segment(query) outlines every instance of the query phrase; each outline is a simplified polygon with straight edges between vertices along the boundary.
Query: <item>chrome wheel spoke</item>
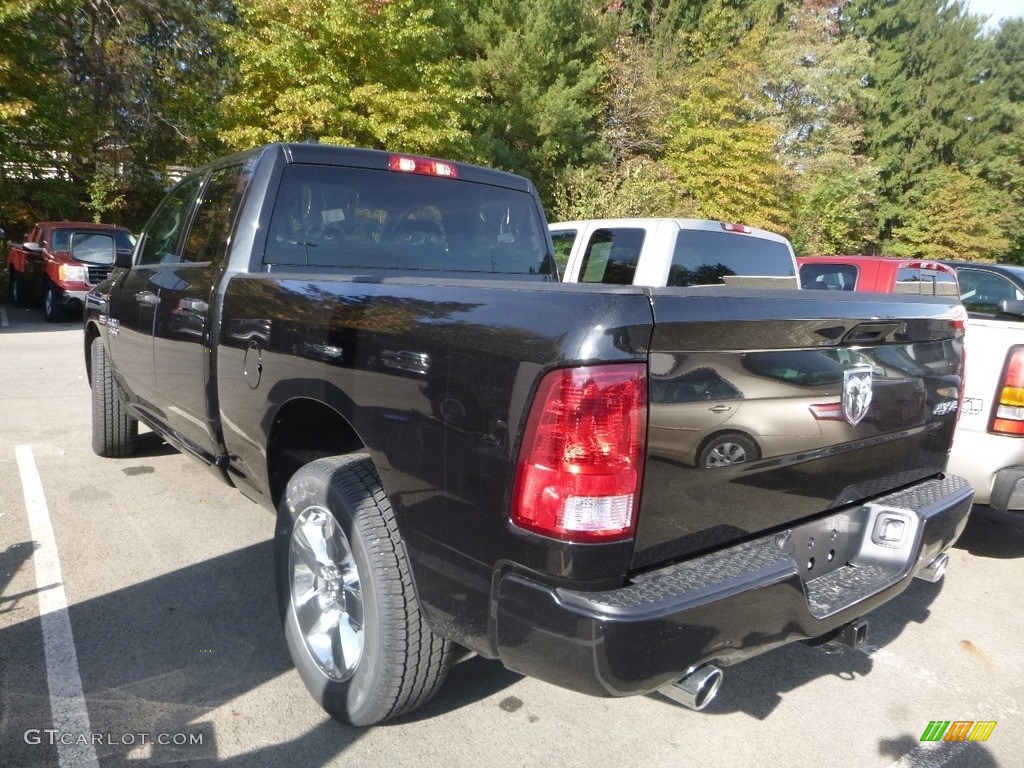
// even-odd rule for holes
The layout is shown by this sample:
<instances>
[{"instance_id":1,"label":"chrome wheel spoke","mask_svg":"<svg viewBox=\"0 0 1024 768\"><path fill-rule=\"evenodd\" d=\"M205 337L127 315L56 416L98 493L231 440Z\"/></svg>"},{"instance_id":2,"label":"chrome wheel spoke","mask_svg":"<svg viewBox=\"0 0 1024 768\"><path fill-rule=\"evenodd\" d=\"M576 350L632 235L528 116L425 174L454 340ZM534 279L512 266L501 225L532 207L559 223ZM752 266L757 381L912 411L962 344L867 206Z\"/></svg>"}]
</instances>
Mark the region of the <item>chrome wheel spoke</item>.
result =
<instances>
[{"instance_id":1,"label":"chrome wheel spoke","mask_svg":"<svg viewBox=\"0 0 1024 768\"><path fill-rule=\"evenodd\" d=\"M363 645L362 629L354 627L347 621L341 620L332 633L332 649L339 669L345 669L350 666L354 667L361 654Z\"/></svg>"},{"instance_id":2,"label":"chrome wheel spoke","mask_svg":"<svg viewBox=\"0 0 1024 768\"><path fill-rule=\"evenodd\" d=\"M300 633L311 658L325 675L340 682L353 675L362 656L364 644L363 622L364 618L359 574L347 538L328 511L320 507L309 507L297 518L293 527L290 549L291 602Z\"/></svg>"}]
</instances>

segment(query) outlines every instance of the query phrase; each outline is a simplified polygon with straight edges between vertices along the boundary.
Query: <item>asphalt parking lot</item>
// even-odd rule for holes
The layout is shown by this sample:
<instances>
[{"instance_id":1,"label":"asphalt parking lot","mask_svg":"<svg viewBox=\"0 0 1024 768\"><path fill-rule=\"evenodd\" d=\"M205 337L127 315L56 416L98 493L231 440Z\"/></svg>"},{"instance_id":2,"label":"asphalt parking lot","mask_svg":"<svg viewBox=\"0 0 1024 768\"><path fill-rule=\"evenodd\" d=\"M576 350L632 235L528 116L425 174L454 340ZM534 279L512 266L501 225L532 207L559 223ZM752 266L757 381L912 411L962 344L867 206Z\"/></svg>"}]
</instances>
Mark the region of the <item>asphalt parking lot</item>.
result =
<instances>
[{"instance_id":1,"label":"asphalt parking lot","mask_svg":"<svg viewBox=\"0 0 1024 768\"><path fill-rule=\"evenodd\" d=\"M90 449L89 397L78 321L47 326L38 311L6 307L0 310L0 766L374 766L834 766L1024 766L1024 621L1020 593L1024 578L1024 520L977 509L952 555L948 575L939 585L919 582L870 617L871 638L864 648L831 652L795 644L726 670L721 694L702 714L686 710L657 695L616 700L588 698L510 673L496 662L473 657L455 666L439 696L426 707L396 722L360 731L334 722L311 700L290 664L276 615L271 569L272 516L148 432L138 455L126 459L100 460ZM995 722L987 741L920 741L931 721Z\"/></svg>"}]
</instances>

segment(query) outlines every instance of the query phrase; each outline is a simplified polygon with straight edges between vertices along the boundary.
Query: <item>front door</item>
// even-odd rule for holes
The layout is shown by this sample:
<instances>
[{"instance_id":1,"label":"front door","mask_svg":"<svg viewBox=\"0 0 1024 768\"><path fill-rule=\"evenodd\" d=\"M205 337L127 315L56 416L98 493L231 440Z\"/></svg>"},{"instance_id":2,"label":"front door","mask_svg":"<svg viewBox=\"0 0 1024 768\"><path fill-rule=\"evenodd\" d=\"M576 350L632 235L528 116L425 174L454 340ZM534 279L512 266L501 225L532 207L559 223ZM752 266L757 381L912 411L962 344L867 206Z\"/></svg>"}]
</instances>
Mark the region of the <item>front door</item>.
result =
<instances>
[{"instance_id":1,"label":"front door","mask_svg":"<svg viewBox=\"0 0 1024 768\"><path fill-rule=\"evenodd\" d=\"M159 279L164 266L175 259L188 214L199 187L199 178L185 182L170 193L156 210L145 232L135 264L111 292L108 299L108 334L111 358L115 372L125 382L129 399L156 421L165 420L159 401L155 394L153 335L157 306L159 302Z\"/></svg>"}]
</instances>

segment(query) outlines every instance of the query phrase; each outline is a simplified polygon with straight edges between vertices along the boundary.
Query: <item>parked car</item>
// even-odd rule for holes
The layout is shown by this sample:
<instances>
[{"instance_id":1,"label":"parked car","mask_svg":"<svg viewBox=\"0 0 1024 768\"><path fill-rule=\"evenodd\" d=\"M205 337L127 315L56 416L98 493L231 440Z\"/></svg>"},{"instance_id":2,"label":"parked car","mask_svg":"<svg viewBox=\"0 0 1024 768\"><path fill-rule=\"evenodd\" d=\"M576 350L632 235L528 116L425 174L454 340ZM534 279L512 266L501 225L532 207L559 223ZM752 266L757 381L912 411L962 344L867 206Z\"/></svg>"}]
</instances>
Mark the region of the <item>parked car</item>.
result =
<instances>
[{"instance_id":1,"label":"parked car","mask_svg":"<svg viewBox=\"0 0 1024 768\"><path fill-rule=\"evenodd\" d=\"M940 262L875 256L799 256L797 260L802 288L807 290L864 291L953 296L957 296L957 282L954 270Z\"/></svg>"},{"instance_id":2,"label":"parked car","mask_svg":"<svg viewBox=\"0 0 1024 768\"><path fill-rule=\"evenodd\" d=\"M755 351L730 354L694 354L678 360L676 368L665 375L653 371L650 383L650 451L706 470L877 438L894 429L917 429L929 422L932 410L957 394L958 381L925 368L908 355L892 350L855 351L817 350L813 351ZM875 407L869 409L864 402L869 390ZM849 375L849 370L859 371L859 377ZM847 389L852 397L843 398ZM866 386L865 377L873 380Z\"/></svg>"},{"instance_id":3,"label":"parked car","mask_svg":"<svg viewBox=\"0 0 1024 768\"><path fill-rule=\"evenodd\" d=\"M807 290L862 291L951 296L956 289L967 313L965 389L948 465L949 471L967 478L975 489L975 502L1001 510L1024 511L1024 267L976 262L930 261L860 256L797 257L802 285ZM941 358L919 359L922 364L940 368L945 364Z\"/></svg>"},{"instance_id":4,"label":"parked car","mask_svg":"<svg viewBox=\"0 0 1024 768\"><path fill-rule=\"evenodd\" d=\"M133 250L135 238L126 228L113 225L84 222L41 222L34 226L27 240L22 243L13 243L9 246L7 262L10 298L16 307L25 307L42 300L44 316L47 322L56 322L64 318L66 311L81 311L86 294L110 274L113 265L91 265L72 257L69 252L70 237L76 233L104 232L111 235L121 253L128 254ZM80 254L89 254L84 239L79 246Z\"/></svg>"},{"instance_id":5,"label":"parked car","mask_svg":"<svg viewBox=\"0 0 1024 768\"><path fill-rule=\"evenodd\" d=\"M949 470L968 478L976 492L976 502L1003 511L1024 511L1024 267L1018 265L949 261L945 265L954 268L959 279L961 299L969 315L966 336L966 380L964 400L950 458Z\"/></svg>"},{"instance_id":6,"label":"parked car","mask_svg":"<svg viewBox=\"0 0 1024 768\"><path fill-rule=\"evenodd\" d=\"M697 710L714 698L725 666L804 638L865 640L866 614L901 593L914 578L941 579L950 547L966 525L972 498L967 482L944 471L955 424L963 332L949 303L930 298L846 294L828 300L796 288L793 258L782 248L790 290L597 285L559 282L540 197L526 178L463 163L317 144L273 144L217 161L188 173L155 210L131 258L108 250L89 258L117 268L87 299L83 347L92 393L94 451L124 457L136 449L139 420L272 511L275 573L285 641L306 688L331 715L356 725L370 725L420 707L438 689L459 645L517 672L595 696L620 696L658 691ZM653 447L649 434L672 427L669 397L693 356L726 379L741 365L780 411L810 390L827 415L865 432L839 433L781 456L705 472L676 459L667 434ZM956 372L949 377L898 362L918 348L934 348Z\"/></svg>"},{"instance_id":7,"label":"parked car","mask_svg":"<svg viewBox=\"0 0 1024 768\"><path fill-rule=\"evenodd\" d=\"M745 225L714 220L674 218L627 218L582 220L552 223L549 227L563 282L685 287L729 286L735 287L798 288L793 248L787 239L775 233Z\"/></svg>"}]
</instances>

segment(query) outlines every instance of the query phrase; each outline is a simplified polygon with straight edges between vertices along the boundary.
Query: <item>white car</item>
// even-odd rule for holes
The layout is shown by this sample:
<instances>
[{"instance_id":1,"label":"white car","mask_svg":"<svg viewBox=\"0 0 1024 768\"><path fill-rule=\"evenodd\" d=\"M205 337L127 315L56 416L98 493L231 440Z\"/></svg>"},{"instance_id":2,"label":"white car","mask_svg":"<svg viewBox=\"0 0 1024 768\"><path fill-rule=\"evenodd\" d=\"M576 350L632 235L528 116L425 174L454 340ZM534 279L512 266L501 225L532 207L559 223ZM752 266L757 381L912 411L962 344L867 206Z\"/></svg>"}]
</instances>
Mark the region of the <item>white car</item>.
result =
<instances>
[{"instance_id":1,"label":"white car","mask_svg":"<svg viewBox=\"0 0 1024 768\"><path fill-rule=\"evenodd\" d=\"M799 288L795 255L789 241L781 235L746 225L712 220L676 218L624 218L620 219L593 219L550 223L549 227L563 282L573 282L688 287L723 285L735 287Z\"/></svg>"},{"instance_id":2,"label":"white car","mask_svg":"<svg viewBox=\"0 0 1024 768\"><path fill-rule=\"evenodd\" d=\"M949 472L966 477L975 489L975 502L1003 511L1024 511L1024 266L968 262L945 262L956 269L963 303L969 314L965 338L966 374L964 398L948 466Z\"/></svg>"}]
</instances>

